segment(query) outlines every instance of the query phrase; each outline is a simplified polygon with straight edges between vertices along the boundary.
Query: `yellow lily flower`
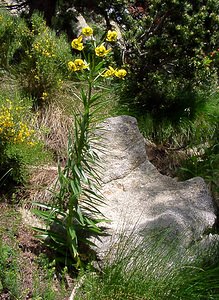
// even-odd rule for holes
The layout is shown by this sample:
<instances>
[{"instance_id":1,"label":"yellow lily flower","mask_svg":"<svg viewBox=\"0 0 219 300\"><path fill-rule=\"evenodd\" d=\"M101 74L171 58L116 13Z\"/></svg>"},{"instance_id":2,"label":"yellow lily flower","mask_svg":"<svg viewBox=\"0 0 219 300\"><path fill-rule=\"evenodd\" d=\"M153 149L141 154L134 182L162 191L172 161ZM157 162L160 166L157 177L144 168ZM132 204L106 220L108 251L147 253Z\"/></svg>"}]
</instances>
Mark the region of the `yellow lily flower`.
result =
<instances>
[{"instance_id":1,"label":"yellow lily flower","mask_svg":"<svg viewBox=\"0 0 219 300\"><path fill-rule=\"evenodd\" d=\"M81 59L75 59L74 63L76 67L77 72L79 70L87 69L88 67L88 65Z\"/></svg>"},{"instance_id":2,"label":"yellow lily flower","mask_svg":"<svg viewBox=\"0 0 219 300\"><path fill-rule=\"evenodd\" d=\"M104 45L105 44L101 44L100 46L95 48L95 52L97 56L102 57L106 56L111 50L111 48L107 50Z\"/></svg>"},{"instance_id":3,"label":"yellow lily flower","mask_svg":"<svg viewBox=\"0 0 219 300\"><path fill-rule=\"evenodd\" d=\"M88 26L89 27L84 27L82 30L82 34L88 37L89 36L93 35L93 29L92 28Z\"/></svg>"},{"instance_id":4,"label":"yellow lily flower","mask_svg":"<svg viewBox=\"0 0 219 300\"><path fill-rule=\"evenodd\" d=\"M73 61L69 61L68 63L68 67L69 71L73 71L73 72L77 70L77 68L74 62Z\"/></svg>"},{"instance_id":5,"label":"yellow lily flower","mask_svg":"<svg viewBox=\"0 0 219 300\"><path fill-rule=\"evenodd\" d=\"M84 38L81 36L77 37L79 38L73 39L73 41L71 43L72 48L77 50L82 51L84 47L83 44L82 39Z\"/></svg>"},{"instance_id":6,"label":"yellow lily flower","mask_svg":"<svg viewBox=\"0 0 219 300\"><path fill-rule=\"evenodd\" d=\"M104 73L102 76L105 77L110 77L114 75L116 71L117 70L113 69L110 65L109 67Z\"/></svg>"},{"instance_id":7,"label":"yellow lily flower","mask_svg":"<svg viewBox=\"0 0 219 300\"><path fill-rule=\"evenodd\" d=\"M113 42L117 41L118 35L119 34L115 31L113 31L109 30L107 33L106 41Z\"/></svg>"},{"instance_id":8,"label":"yellow lily flower","mask_svg":"<svg viewBox=\"0 0 219 300\"><path fill-rule=\"evenodd\" d=\"M127 71L124 69L120 69L115 71L115 76L121 79L122 79L127 75Z\"/></svg>"}]
</instances>

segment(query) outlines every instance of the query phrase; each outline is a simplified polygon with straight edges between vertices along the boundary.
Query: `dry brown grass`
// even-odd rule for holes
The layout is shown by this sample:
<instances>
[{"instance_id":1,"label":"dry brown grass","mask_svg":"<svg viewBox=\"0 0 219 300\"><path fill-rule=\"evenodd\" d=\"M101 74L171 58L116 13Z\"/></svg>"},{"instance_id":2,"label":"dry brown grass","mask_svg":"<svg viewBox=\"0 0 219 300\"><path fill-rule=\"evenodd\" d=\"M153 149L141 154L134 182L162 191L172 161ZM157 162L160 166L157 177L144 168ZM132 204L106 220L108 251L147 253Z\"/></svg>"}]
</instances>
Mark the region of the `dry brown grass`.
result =
<instances>
[{"instance_id":1,"label":"dry brown grass","mask_svg":"<svg viewBox=\"0 0 219 300\"><path fill-rule=\"evenodd\" d=\"M73 118L66 115L61 108L54 103L51 103L45 107L38 112L37 122L38 136L43 142L48 150L49 150L53 153L56 160L63 160L66 156L66 152L68 140L68 133L70 128L72 128Z\"/></svg>"},{"instance_id":2,"label":"dry brown grass","mask_svg":"<svg viewBox=\"0 0 219 300\"><path fill-rule=\"evenodd\" d=\"M29 203L34 202L43 202L47 203L51 200L53 195L52 192L54 190L56 181L57 181L58 170L57 166L41 166L39 167L33 168L31 172L31 177L25 197L25 198L29 200L25 204L29 206L28 202Z\"/></svg>"},{"instance_id":3,"label":"dry brown grass","mask_svg":"<svg viewBox=\"0 0 219 300\"><path fill-rule=\"evenodd\" d=\"M146 151L149 160L157 169L161 174L172 177L176 177L177 171L180 166L182 161L186 159L186 153L182 151L175 151L171 149L164 145L157 145L154 143L148 140L145 141Z\"/></svg>"}]
</instances>

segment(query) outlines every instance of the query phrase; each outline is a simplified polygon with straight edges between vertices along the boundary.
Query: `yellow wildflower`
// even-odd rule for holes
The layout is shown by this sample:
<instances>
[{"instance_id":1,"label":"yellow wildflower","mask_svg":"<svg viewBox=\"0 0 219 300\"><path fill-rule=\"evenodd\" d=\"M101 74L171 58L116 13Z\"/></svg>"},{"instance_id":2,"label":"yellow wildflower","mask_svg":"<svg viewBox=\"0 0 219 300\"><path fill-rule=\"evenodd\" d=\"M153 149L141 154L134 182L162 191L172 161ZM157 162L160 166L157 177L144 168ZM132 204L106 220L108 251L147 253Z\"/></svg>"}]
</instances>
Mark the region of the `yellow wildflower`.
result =
<instances>
[{"instance_id":1,"label":"yellow wildflower","mask_svg":"<svg viewBox=\"0 0 219 300\"><path fill-rule=\"evenodd\" d=\"M35 75L34 77L38 82L40 79L38 75Z\"/></svg>"},{"instance_id":2,"label":"yellow wildflower","mask_svg":"<svg viewBox=\"0 0 219 300\"><path fill-rule=\"evenodd\" d=\"M52 56L51 55L48 51L44 50L46 51L42 51L42 54L48 57Z\"/></svg>"},{"instance_id":3,"label":"yellow wildflower","mask_svg":"<svg viewBox=\"0 0 219 300\"><path fill-rule=\"evenodd\" d=\"M28 145L33 146L36 144L35 142L31 141L27 143Z\"/></svg>"},{"instance_id":4,"label":"yellow wildflower","mask_svg":"<svg viewBox=\"0 0 219 300\"><path fill-rule=\"evenodd\" d=\"M122 79L127 75L127 71L124 69L120 69L115 71L115 76L121 79Z\"/></svg>"},{"instance_id":5,"label":"yellow wildflower","mask_svg":"<svg viewBox=\"0 0 219 300\"><path fill-rule=\"evenodd\" d=\"M34 48L34 49L38 51L39 49L39 44L37 43L33 46Z\"/></svg>"},{"instance_id":6,"label":"yellow wildflower","mask_svg":"<svg viewBox=\"0 0 219 300\"><path fill-rule=\"evenodd\" d=\"M48 97L48 93L47 92L43 92L42 96L41 97L42 100L44 100Z\"/></svg>"},{"instance_id":7,"label":"yellow wildflower","mask_svg":"<svg viewBox=\"0 0 219 300\"><path fill-rule=\"evenodd\" d=\"M73 40L71 44L72 48L76 49L77 50L82 51L84 47L83 44L82 40L82 36L77 37L79 38L73 39Z\"/></svg>"},{"instance_id":8,"label":"yellow wildflower","mask_svg":"<svg viewBox=\"0 0 219 300\"><path fill-rule=\"evenodd\" d=\"M88 67L88 65L81 59L75 59L74 63L76 67L76 70L81 70L89 68Z\"/></svg>"},{"instance_id":9,"label":"yellow wildflower","mask_svg":"<svg viewBox=\"0 0 219 300\"><path fill-rule=\"evenodd\" d=\"M73 61L69 61L68 64L68 68L69 70L74 72L75 71L77 70L75 63Z\"/></svg>"},{"instance_id":10,"label":"yellow wildflower","mask_svg":"<svg viewBox=\"0 0 219 300\"><path fill-rule=\"evenodd\" d=\"M82 34L88 37L89 36L93 35L93 29L92 28L88 26L89 27L84 27L82 30Z\"/></svg>"},{"instance_id":11,"label":"yellow wildflower","mask_svg":"<svg viewBox=\"0 0 219 300\"><path fill-rule=\"evenodd\" d=\"M113 42L115 42L116 41L118 37L118 33L115 31L111 31L110 29L107 33L106 41Z\"/></svg>"},{"instance_id":12,"label":"yellow wildflower","mask_svg":"<svg viewBox=\"0 0 219 300\"><path fill-rule=\"evenodd\" d=\"M110 65L109 68L104 72L103 76L106 77L110 77L114 75L116 71L117 70L113 69Z\"/></svg>"},{"instance_id":13,"label":"yellow wildflower","mask_svg":"<svg viewBox=\"0 0 219 300\"><path fill-rule=\"evenodd\" d=\"M111 48L107 50L104 45L105 44L101 44L100 46L95 48L95 52L97 56L102 57L106 56L111 50Z\"/></svg>"}]
</instances>

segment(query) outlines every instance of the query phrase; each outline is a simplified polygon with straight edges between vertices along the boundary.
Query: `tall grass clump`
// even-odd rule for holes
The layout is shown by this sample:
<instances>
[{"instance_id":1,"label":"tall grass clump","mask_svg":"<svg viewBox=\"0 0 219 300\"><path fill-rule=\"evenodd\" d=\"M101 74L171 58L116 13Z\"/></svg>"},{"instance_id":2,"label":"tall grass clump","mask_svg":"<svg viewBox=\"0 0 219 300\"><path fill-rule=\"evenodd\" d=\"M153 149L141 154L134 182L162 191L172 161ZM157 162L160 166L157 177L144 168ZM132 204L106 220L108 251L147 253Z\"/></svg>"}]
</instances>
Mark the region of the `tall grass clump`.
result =
<instances>
[{"instance_id":1,"label":"tall grass clump","mask_svg":"<svg viewBox=\"0 0 219 300\"><path fill-rule=\"evenodd\" d=\"M79 269L95 257L94 251L90 247L96 245L89 239L93 236L99 236L104 234L98 224L103 220L98 208L104 200L99 192L100 176L99 172L100 168L97 151L103 146L101 142L95 135L95 131L98 127L97 123L101 120L99 112L103 108L105 104L102 98L102 92L104 89L105 78L114 78L123 79L127 72L123 69L114 68L110 63L111 49L110 44L116 42L117 36L117 32L108 32L106 40L98 41L93 37L93 29L90 27L83 28L80 36L72 41L71 45L75 52L71 60L66 61L66 69L69 73L69 77L82 83L80 98L82 109L75 112L73 130L69 132L66 164L62 169L59 165L58 172L58 181L57 186L58 192L55 192L53 203L46 205L42 203L36 203L38 208L33 211L46 222L46 229L35 228L39 231L39 237L44 240L49 247L56 251L56 261L60 262L68 267Z\"/></svg>"},{"instance_id":2,"label":"tall grass clump","mask_svg":"<svg viewBox=\"0 0 219 300\"><path fill-rule=\"evenodd\" d=\"M186 159L182 163L182 165L178 172L179 177L185 180L197 176L203 177L208 184L210 189L215 197L218 203L219 184L218 178L219 178L219 111L218 107L219 101L219 95L216 91L209 100L209 101L202 113L193 125L188 133L191 141L188 148Z\"/></svg>"},{"instance_id":3,"label":"tall grass clump","mask_svg":"<svg viewBox=\"0 0 219 300\"><path fill-rule=\"evenodd\" d=\"M149 237L142 243L132 237L119 239L112 248L116 247L117 249L112 260L105 263L100 273L86 273L82 274L81 284L76 294L76 299L97 300L101 299L118 300L141 299L141 300L192 299L196 300L199 299L218 299L219 293L219 287L218 278L219 272L218 249L218 245L213 246L209 246L207 252L200 251L200 248L191 247L187 249L180 249L174 242L171 244L165 244L165 232L154 237Z\"/></svg>"}]
</instances>

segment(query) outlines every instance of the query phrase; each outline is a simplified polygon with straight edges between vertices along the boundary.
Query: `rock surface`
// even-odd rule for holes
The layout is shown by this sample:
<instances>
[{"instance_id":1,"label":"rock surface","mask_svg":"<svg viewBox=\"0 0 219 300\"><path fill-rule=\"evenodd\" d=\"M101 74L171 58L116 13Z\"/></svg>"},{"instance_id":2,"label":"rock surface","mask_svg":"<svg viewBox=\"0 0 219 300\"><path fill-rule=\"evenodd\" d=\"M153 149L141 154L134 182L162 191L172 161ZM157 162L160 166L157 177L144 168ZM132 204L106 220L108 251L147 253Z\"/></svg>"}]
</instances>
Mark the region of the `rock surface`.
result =
<instances>
[{"instance_id":1,"label":"rock surface","mask_svg":"<svg viewBox=\"0 0 219 300\"><path fill-rule=\"evenodd\" d=\"M145 143L143 136L139 132L136 119L128 116L120 116L107 119L102 125L103 129L99 134L103 136L103 142L106 148L105 153L99 153L100 158L104 168L102 175L102 192L106 199L106 205L100 209L104 216L111 221L106 223L107 231L111 236L105 237L98 243L100 256L110 249L108 249L111 239L121 233L128 236L134 231L141 239L145 237L152 231L159 231L167 229L171 240L181 239L180 237L183 232L183 243L185 246L194 241L200 241L204 238L206 239L207 232L214 226L216 219L215 210L212 199L208 192L206 185L203 179L198 177L182 182L178 182L174 179L160 174L154 166L149 161L146 154Z\"/></svg>"}]
</instances>

